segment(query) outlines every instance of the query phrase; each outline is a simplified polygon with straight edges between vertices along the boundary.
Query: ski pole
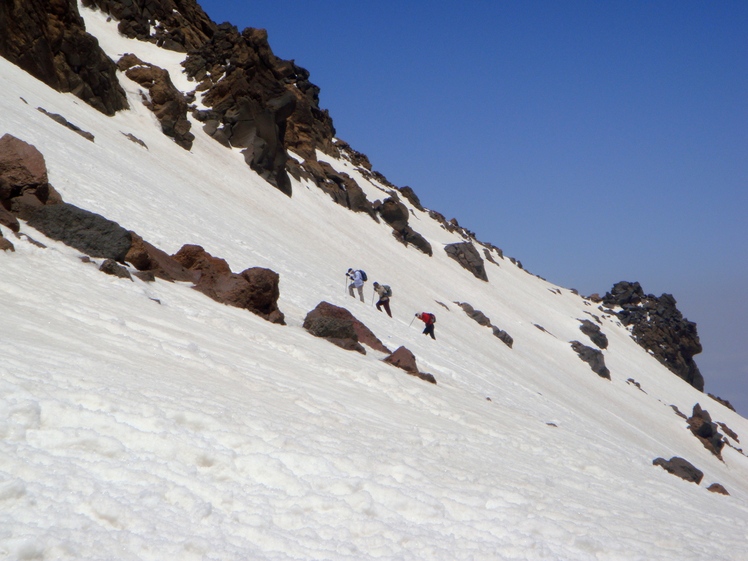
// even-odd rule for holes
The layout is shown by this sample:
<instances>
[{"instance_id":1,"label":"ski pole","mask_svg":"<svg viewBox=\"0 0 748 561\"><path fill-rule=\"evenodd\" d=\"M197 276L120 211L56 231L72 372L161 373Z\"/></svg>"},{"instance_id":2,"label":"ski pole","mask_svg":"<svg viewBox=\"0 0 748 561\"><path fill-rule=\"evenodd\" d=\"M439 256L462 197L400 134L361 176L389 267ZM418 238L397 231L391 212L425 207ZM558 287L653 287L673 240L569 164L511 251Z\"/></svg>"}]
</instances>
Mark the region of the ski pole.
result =
<instances>
[{"instance_id":1,"label":"ski pole","mask_svg":"<svg viewBox=\"0 0 748 561\"><path fill-rule=\"evenodd\" d=\"M409 327L412 326L413 322L414 321L416 316L414 316L409 325Z\"/></svg>"}]
</instances>

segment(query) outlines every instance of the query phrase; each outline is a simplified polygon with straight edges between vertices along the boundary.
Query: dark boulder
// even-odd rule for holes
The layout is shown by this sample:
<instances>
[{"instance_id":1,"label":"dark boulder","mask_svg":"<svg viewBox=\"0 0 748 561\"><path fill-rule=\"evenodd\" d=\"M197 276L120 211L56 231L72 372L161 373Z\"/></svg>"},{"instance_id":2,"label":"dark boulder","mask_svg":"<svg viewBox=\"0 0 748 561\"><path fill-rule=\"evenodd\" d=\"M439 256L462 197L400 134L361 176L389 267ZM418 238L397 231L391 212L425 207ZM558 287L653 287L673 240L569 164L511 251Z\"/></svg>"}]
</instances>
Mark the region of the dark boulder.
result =
<instances>
[{"instance_id":1,"label":"dark boulder","mask_svg":"<svg viewBox=\"0 0 748 561\"><path fill-rule=\"evenodd\" d=\"M653 464L661 467L668 472L685 480L699 485L703 477L703 473L685 459L678 457L673 457L669 460L665 460L664 458L657 458L653 460Z\"/></svg>"},{"instance_id":2,"label":"dark boulder","mask_svg":"<svg viewBox=\"0 0 748 561\"><path fill-rule=\"evenodd\" d=\"M130 232L118 224L99 215L79 208L66 202L53 205L42 206L29 217L27 221L30 226L38 230L50 238L64 243L92 257L107 258L123 263L132 243L132 238Z\"/></svg>"},{"instance_id":3,"label":"dark boulder","mask_svg":"<svg viewBox=\"0 0 748 561\"><path fill-rule=\"evenodd\" d=\"M37 189L48 185L47 169L44 157L35 147L9 134L4 134L0 140L0 177L2 181L0 188L0 200L5 201L13 197L19 196L23 191L32 188Z\"/></svg>"},{"instance_id":4,"label":"dark boulder","mask_svg":"<svg viewBox=\"0 0 748 561\"><path fill-rule=\"evenodd\" d=\"M663 294L658 298L653 295L645 295L639 283L619 282L613 288L603 299L603 304L609 308L618 307L623 308L616 313L623 324L632 327L632 336L637 343L649 351L664 365L678 376L700 391L704 390L704 379L692 357L701 352L702 348L697 331L696 324L685 319L677 308L673 295Z\"/></svg>"},{"instance_id":5,"label":"dark boulder","mask_svg":"<svg viewBox=\"0 0 748 561\"><path fill-rule=\"evenodd\" d=\"M601 328L596 324L586 319L581 320L580 330L590 338L593 343L601 349L606 349L608 345L608 340L606 335L601 332Z\"/></svg>"},{"instance_id":6,"label":"dark boulder","mask_svg":"<svg viewBox=\"0 0 748 561\"><path fill-rule=\"evenodd\" d=\"M3 236L1 230L0 232L0 251L9 251L14 252L15 248L12 243Z\"/></svg>"},{"instance_id":7,"label":"dark boulder","mask_svg":"<svg viewBox=\"0 0 748 561\"><path fill-rule=\"evenodd\" d=\"M408 186L398 188L398 190L414 207L423 212L425 210L421 203L419 198L412 188Z\"/></svg>"},{"instance_id":8,"label":"dark boulder","mask_svg":"<svg viewBox=\"0 0 748 561\"><path fill-rule=\"evenodd\" d=\"M115 65L100 47L96 38L86 32L84 22L79 13L77 2L73 0L24 0L12 2L0 2L0 55L56 90L62 92L70 92L101 112L110 115L128 107L126 96L117 79Z\"/></svg>"},{"instance_id":9,"label":"dark boulder","mask_svg":"<svg viewBox=\"0 0 748 561\"><path fill-rule=\"evenodd\" d=\"M112 259L106 259L99 268L100 271L106 274L120 278L132 280L132 278L127 268L121 265Z\"/></svg>"},{"instance_id":10,"label":"dark boulder","mask_svg":"<svg viewBox=\"0 0 748 561\"><path fill-rule=\"evenodd\" d=\"M697 403L693 409L692 415L687 421L689 426L689 430L701 441L705 448L721 459L721 451L725 444L723 436L719 431L718 425L712 421L710 414Z\"/></svg>"},{"instance_id":11,"label":"dark boulder","mask_svg":"<svg viewBox=\"0 0 748 561\"><path fill-rule=\"evenodd\" d=\"M502 330L496 326L492 326L493 334L496 337L506 344L509 348L513 348L513 339L506 331Z\"/></svg>"},{"instance_id":12,"label":"dark boulder","mask_svg":"<svg viewBox=\"0 0 748 561\"><path fill-rule=\"evenodd\" d=\"M599 350L586 346L577 341L572 341L571 344L572 349L576 352L583 361L588 363L593 371L601 377L609 380L611 379L609 370L605 365L603 353Z\"/></svg>"},{"instance_id":13,"label":"dark boulder","mask_svg":"<svg viewBox=\"0 0 748 561\"><path fill-rule=\"evenodd\" d=\"M445 246L445 250L447 254L464 268L473 274L477 278L487 282L488 280L484 262L477 250L471 242L460 242Z\"/></svg>"},{"instance_id":14,"label":"dark boulder","mask_svg":"<svg viewBox=\"0 0 748 561\"><path fill-rule=\"evenodd\" d=\"M366 345L375 350L389 354L390 350L376 337L372 331L356 318L346 309L323 301L318 304L316 308L308 313L304 322L304 327L314 335L324 337L342 338L332 329L342 329L342 326L350 326L355 336L356 341ZM332 335L318 335L323 328L326 333L329 329ZM335 320L334 323L328 320Z\"/></svg>"}]
</instances>

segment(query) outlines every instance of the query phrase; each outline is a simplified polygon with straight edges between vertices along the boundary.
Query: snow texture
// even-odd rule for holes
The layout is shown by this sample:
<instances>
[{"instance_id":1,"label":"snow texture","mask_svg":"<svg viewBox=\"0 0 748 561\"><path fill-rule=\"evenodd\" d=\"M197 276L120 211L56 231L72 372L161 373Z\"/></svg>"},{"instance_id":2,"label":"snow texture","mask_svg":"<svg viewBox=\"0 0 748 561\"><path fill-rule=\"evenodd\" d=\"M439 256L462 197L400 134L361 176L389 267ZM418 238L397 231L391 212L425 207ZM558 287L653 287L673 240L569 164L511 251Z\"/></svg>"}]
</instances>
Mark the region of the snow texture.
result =
<instances>
[{"instance_id":1,"label":"snow texture","mask_svg":"<svg viewBox=\"0 0 748 561\"><path fill-rule=\"evenodd\" d=\"M22 231L47 245L45 250L2 230L17 248L0 256L0 558L62 560L369 560L744 560L748 554L748 457L726 446L723 463L700 444L670 405L688 414L697 402L746 440L748 421L678 379L635 343L626 329L585 299L521 270L508 260L486 263L489 283L475 279L440 248L462 240L410 205L412 226L436 248L433 258L395 241L387 225L342 208L315 186L294 181L292 199L261 180L244 162L239 150L228 150L195 128L196 140L189 153L162 134L154 116L142 105L138 86L120 74L132 108L109 119L68 94L59 94L0 58L0 129L36 146L45 156L51 182L66 201L114 220L169 253L195 242L239 271L250 266L270 267L281 275L280 305L289 326L273 325L248 312L216 303L183 283L129 281L102 274L75 251L23 225ZM437 386L381 362L383 353L351 353L310 335L301 327L305 314L323 300L346 307L392 349L403 345L414 352L420 370L435 375ZM125 51L171 71L175 85L186 91L195 87L179 74L180 55L126 39L98 12L82 9L88 27L115 61ZM595 315L610 343L604 354L612 380L597 377L569 346L576 338L589 345L578 326ZM365 304L347 295L344 274L349 267L366 269L370 279L393 286L393 320L369 305L370 283ZM701 486L686 482L651 464L654 458L684 457L705 473ZM464 314L454 302L470 302L514 338L511 349ZM384 186L365 180L350 163L320 156L361 183L370 200L387 197ZM95 134L93 144L35 110L40 106ZM409 325L417 311L437 312L436 341L422 335L420 322ZM722 483L731 496L709 493L707 485ZM128 133L144 141L148 149L125 138Z\"/></svg>"}]
</instances>

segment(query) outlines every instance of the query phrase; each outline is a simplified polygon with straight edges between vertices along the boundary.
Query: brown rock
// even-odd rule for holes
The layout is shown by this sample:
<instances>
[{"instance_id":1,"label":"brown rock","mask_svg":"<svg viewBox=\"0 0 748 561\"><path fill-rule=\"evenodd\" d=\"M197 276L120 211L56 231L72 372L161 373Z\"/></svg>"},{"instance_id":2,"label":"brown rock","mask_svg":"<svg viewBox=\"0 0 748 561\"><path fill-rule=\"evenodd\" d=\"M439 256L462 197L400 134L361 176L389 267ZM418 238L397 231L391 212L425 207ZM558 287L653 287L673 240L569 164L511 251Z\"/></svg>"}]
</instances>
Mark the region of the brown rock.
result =
<instances>
[{"instance_id":1,"label":"brown rock","mask_svg":"<svg viewBox=\"0 0 748 561\"><path fill-rule=\"evenodd\" d=\"M131 232L132 238L132 244L124 260L140 271L145 272L150 272L156 277L169 281L196 282L200 276L199 272L189 270L165 252L145 241L134 232Z\"/></svg>"},{"instance_id":2,"label":"brown rock","mask_svg":"<svg viewBox=\"0 0 748 561\"><path fill-rule=\"evenodd\" d=\"M383 361L386 362L404 370L409 373L414 374L419 372L416 362L416 359L412 352L405 347L401 346Z\"/></svg>"},{"instance_id":3,"label":"brown rock","mask_svg":"<svg viewBox=\"0 0 748 561\"><path fill-rule=\"evenodd\" d=\"M20 195L25 188L36 187L48 185L47 169L43 155L33 146L9 134L5 134L0 140L0 176L4 181L0 193L0 197L4 200Z\"/></svg>"},{"instance_id":4,"label":"brown rock","mask_svg":"<svg viewBox=\"0 0 748 561\"><path fill-rule=\"evenodd\" d=\"M730 494L721 484L717 483L712 483L707 489L711 492L729 496Z\"/></svg>"},{"instance_id":5,"label":"brown rock","mask_svg":"<svg viewBox=\"0 0 748 561\"><path fill-rule=\"evenodd\" d=\"M13 245L10 241L3 237L1 233L0 234L0 251L10 251L14 253L15 249Z\"/></svg>"},{"instance_id":6,"label":"brown rock","mask_svg":"<svg viewBox=\"0 0 748 561\"><path fill-rule=\"evenodd\" d=\"M366 345L375 350L390 354L389 349L361 322L357 319L346 309L323 301L318 304L316 308L307 314L303 326L314 335L327 338L352 338L355 334L355 340Z\"/></svg>"}]
</instances>

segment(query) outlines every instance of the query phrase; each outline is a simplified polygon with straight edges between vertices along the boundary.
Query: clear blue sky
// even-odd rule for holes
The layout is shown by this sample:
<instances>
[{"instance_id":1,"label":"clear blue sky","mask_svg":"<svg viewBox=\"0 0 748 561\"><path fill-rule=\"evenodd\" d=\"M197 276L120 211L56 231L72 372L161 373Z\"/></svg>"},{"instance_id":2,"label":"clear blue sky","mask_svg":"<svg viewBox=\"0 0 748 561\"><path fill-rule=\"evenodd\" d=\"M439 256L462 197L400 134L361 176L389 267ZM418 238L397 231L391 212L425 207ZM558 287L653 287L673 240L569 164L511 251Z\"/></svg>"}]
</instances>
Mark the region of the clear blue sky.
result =
<instances>
[{"instance_id":1,"label":"clear blue sky","mask_svg":"<svg viewBox=\"0 0 748 561\"><path fill-rule=\"evenodd\" d=\"M748 416L748 298L744 292L748 270L748 1L694 2L414 1L202 0L201 4L214 21L268 29L270 46L278 57L294 60L311 72L311 81L321 87L321 106L330 110L338 136L369 156L373 166L397 186L411 185L426 206L453 218L522 262L529 271L585 294L606 292L619 280L640 281L646 293L672 293L685 317L697 323L704 351L695 358L706 379L706 390L730 400L743 415Z\"/></svg>"}]
</instances>

